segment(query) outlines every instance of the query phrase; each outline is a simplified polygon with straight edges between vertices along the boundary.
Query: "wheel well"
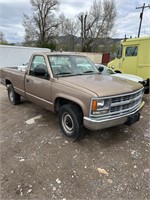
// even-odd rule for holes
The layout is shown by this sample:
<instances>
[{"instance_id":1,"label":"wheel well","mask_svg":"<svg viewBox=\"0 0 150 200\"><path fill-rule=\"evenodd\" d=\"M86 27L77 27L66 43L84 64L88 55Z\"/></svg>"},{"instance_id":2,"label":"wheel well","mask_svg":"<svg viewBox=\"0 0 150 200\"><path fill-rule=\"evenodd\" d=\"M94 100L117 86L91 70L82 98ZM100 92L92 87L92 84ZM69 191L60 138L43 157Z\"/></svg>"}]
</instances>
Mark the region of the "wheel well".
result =
<instances>
[{"instance_id":1,"label":"wheel well","mask_svg":"<svg viewBox=\"0 0 150 200\"><path fill-rule=\"evenodd\" d=\"M6 86L12 84L11 81L6 79L5 84L6 82Z\"/></svg>"},{"instance_id":2,"label":"wheel well","mask_svg":"<svg viewBox=\"0 0 150 200\"><path fill-rule=\"evenodd\" d=\"M54 109L56 113L57 113L61 106L65 105L66 104L70 104L75 106L78 107L78 108L82 113L83 114L82 108L76 103L70 100L63 98L57 98L54 105Z\"/></svg>"}]
</instances>

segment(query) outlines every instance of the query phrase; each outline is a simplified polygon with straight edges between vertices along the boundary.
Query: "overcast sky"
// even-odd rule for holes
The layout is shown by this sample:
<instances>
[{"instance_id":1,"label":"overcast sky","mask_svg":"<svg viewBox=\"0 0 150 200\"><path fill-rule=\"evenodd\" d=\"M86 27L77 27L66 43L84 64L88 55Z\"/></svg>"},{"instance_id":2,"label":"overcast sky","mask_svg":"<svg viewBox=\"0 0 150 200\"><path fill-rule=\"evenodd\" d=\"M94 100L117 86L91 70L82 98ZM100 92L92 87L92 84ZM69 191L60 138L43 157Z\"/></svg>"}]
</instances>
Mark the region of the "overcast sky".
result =
<instances>
[{"instance_id":1,"label":"overcast sky","mask_svg":"<svg viewBox=\"0 0 150 200\"><path fill-rule=\"evenodd\" d=\"M0 31L4 32L5 38L6 40L10 42L22 42L24 38L24 28L22 25L23 17L23 13L25 13L29 15L31 15L32 11L31 10L30 0L0 0ZM115 0L116 4L117 12L117 18L115 28L115 34L114 32L113 38L123 38L125 34L129 37L131 36L136 37L138 32L139 24L140 20L139 16L141 11L141 9L136 9L136 7L142 6L144 2L146 6L150 4L150 0ZM92 3L92 0L61 0L60 10L59 13L63 12L64 13L66 17L73 18L80 12L89 10ZM149 8L145 8L144 13L141 31L141 36L144 36L149 35L150 37L150 10Z\"/></svg>"}]
</instances>

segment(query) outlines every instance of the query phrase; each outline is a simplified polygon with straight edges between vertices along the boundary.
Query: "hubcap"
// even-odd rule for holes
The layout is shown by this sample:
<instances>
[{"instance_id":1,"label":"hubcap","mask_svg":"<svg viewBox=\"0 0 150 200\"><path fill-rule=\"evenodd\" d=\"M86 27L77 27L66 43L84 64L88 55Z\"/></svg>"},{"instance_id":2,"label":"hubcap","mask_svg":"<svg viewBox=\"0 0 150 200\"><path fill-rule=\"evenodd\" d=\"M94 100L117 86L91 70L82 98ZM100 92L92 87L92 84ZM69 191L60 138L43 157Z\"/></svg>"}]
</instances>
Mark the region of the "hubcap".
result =
<instances>
[{"instance_id":1,"label":"hubcap","mask_svg":"<svg viewBox=\"0 0 150 200\"><path fill-rule=\"evenodd\" d=\"M66 113L64 113L62 117L62 125L66 133L71 135L74 129L74 123L72 118L70 114Z\"/></svg>"}]
</instances>

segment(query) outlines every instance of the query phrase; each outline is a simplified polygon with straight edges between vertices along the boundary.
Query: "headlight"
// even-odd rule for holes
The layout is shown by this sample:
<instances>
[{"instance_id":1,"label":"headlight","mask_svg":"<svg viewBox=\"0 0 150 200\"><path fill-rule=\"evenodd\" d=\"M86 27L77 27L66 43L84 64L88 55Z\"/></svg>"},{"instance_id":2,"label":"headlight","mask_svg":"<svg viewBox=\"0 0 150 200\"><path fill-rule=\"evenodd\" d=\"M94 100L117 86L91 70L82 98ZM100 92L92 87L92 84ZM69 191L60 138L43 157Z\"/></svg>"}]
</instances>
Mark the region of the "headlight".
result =
<instances>
[{"instance_id":1,"label":"headlight","mask_svg":"<svg viewBox=\"0 0 150 200\"><path fill-rule=\"evenodd\" d=\"M106 102L102 99L100 99L99 101L98 99L97 106L99 108L104 107L105 103Z\"/></svg>"},{"instance_id":2,"label":"headlight","mask_svg":"<svg viewBox=\"0 0 150 200\"><path fill-rule=\"evenodd\" d=\"M92 99L91 102L91 114L94 115L101 115L105 114L109 112L110 103L109 99L102 99L96 98L98 99Z\"/></svg>"}]
</instances>

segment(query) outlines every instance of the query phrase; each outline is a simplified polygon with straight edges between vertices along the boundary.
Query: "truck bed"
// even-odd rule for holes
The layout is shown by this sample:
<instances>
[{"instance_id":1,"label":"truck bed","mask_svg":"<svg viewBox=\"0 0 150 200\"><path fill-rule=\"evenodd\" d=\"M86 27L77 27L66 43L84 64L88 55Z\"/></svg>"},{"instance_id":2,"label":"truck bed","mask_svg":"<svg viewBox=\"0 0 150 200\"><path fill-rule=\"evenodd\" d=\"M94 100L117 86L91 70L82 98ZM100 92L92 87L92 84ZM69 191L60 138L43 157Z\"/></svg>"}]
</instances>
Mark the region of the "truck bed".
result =
<instances>
[{"instance_id":1,"label":"truck bed","mask_svg":"<svg viewBox=\"0 0 150 200\"><path fill-rule=\"evenodd\" d=\"M12 86L16 86L14 88L17 92L23 96L24 96L24 80L25 72L20 70L19 71L17 67L9 67L7 68L2 68L0 71L0 78L1 84L5 85L10 82L14 85ZM7 81L8 79L8 83Z\"/></svg>"}]
</instances>

